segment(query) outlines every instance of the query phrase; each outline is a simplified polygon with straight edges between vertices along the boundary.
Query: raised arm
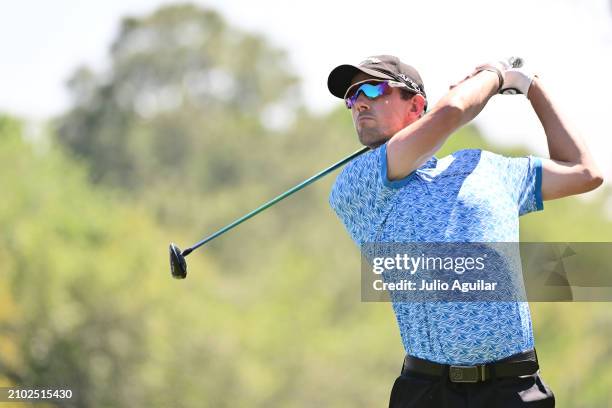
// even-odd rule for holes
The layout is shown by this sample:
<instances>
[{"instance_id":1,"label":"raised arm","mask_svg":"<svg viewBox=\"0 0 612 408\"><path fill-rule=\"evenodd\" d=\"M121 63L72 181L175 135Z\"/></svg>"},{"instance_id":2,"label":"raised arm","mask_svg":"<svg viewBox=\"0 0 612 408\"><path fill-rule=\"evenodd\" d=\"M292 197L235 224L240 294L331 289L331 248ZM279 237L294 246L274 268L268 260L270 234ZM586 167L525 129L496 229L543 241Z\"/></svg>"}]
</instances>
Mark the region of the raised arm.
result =
<instances>
[{"instance_id":1,"label":"raised arm","mask_svg":"<svg viewBox=\"0 0 612 408\"><path fill-rule=\"evenodd\" d=\"M387 172L389 180L397 180L405 177L428 160L439 150L450 134L473 119L484 107L490 98L495 94L499 87L499 77L495 72L483 70L467 78L452 88L434 107L427 115L396 133L389 141L387 145Z\"/></svg>"},{"instance_id":2,"label":"raised arm","mask_svg":"<svg viewBox=\"0 0 612 408\"><path fill-rule=\"evenodd\" d=\"M529 88L528 95L529 100L543 127L547 138L550 159L542 159L543 170L542 177L542 200L550 200L587 192L596 188L604 182L602 174L596 165L585 143L576 132L571 129L554 104L547 93L540 78L535 77Z\"/></svg>"}]
</instances>

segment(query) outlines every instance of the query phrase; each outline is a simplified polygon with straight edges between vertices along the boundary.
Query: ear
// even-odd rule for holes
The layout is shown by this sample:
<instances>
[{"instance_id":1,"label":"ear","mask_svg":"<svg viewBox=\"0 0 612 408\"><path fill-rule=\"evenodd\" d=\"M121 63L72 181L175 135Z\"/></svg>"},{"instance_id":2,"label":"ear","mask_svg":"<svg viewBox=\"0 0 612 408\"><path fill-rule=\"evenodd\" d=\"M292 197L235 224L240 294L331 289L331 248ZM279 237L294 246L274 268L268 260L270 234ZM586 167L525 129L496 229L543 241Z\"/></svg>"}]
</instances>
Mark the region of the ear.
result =
<instances>
[{"instance_id":1,"label":"ear","mask_svg":"<svg viewBox=\"0 0 612 408\"><path fill-rule=\"evenodd\" d=\"M416 116L421 116L424 110L426 102L425 98L421 95L417 94L411 98L410 112L414 114Z\"/></svg>"},{"instance_id":2,"label":"ear","mask_svg":"<svg viewBox=\"0 0 612 408\"><path fill-rule=\"evenodd\" d=\"M417 94L412 97L412 106L411 110L419 115L422 113L425 108L425 104L426 102L424 97L420 94Z\"/></svg>"}]
</instances>

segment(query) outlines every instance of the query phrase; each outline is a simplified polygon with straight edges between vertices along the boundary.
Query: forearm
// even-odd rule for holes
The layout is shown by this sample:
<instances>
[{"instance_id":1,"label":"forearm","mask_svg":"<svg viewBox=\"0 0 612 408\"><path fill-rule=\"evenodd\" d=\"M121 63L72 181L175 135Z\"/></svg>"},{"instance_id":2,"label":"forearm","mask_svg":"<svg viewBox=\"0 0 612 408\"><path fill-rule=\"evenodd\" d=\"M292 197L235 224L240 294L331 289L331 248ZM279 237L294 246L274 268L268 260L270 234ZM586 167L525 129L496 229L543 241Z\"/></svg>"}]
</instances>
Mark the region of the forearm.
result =
<instances>
[{"instance_id":1,"label":"forearm","mask_svg":"<svg viewBox=\"0 0 612 408\"><path fill-rule=\"evenodd\" d=\"M391 180L404 177L424 163L438 151L449 136L456 130L473 119L484 107L488 101L496 92L499 86L498 75L490 71L481 71L452 88L425 117L411 124L394 135L388 143L387 155L389 164L388 175Z\"/></svg>"},{"instance_id":2,"label":"forearm","mask_svg":"<svg viewBox=\"0 0 612 408\"><path fill-rule=\"evenodd\" d=\"M579 135L572 129L570 129L569 124L565 121L543 86L541 80L535 77L529 89L528 97L534 110L542 125L546 135L549 153L551 159L574 164L581 164L587 166L595 166L592 157L585 143Z\"/></svg>"},{"instance_id":3,"label":"forearm","mask_svg":"<svg viewBox=\"0 0 612 408\"><path fill-rule=\"evenodd\" d=\"M550 159L542 159L543 170L542 175L542 199L549 200L587 192L593 190L603 183L603 178L583 140L568 125L552 101L542 85L541 80L536 77L529 88L528 96L535 111L544 129L547 139Z\"/></svg>"},{"instance_id":4,"label":"forearm","mask_svg":"<svg viewBox=\"0 0 612 408\"><path fill-rule=\"evenodd\" d=\"M494 72L484 70L476 74L472 77L456 86L441 100L440 104L451 104L460 108L461 113L459 127L469 122L479 114L493 95L495 95L500 85L498 77Z\"/></svg>"}]
</instances>

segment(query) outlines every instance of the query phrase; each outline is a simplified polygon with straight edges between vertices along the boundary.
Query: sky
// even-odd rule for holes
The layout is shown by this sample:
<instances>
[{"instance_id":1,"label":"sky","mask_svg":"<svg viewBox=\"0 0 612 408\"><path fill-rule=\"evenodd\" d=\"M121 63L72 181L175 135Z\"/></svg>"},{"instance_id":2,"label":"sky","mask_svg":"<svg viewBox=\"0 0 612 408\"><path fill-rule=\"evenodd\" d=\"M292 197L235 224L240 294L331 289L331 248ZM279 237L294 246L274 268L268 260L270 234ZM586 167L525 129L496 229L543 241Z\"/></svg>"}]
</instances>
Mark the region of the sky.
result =
<instances>
[{"instance_id":1,"label":"sky","mask_svg":"<svg viewBox=\"0 0 612 408\"><path fill-rule=\"evenodd\" d=\"M583 137L609 181L612 177L612 113L608 99L612 92L612 8L609 0L516 0L512 2L433 0L419 2L401 1L324 1L236 0L193 1L217 10L232 24L264 35L274 44L287 50L292 66L303 79L302 92L305 103L314 111L324 112L342 103L327 92L327 76L332 68L342 63L357 63L370 55L393 54L417 68L423 78L431 106L444 95L449 85L464 77L478 64L517 54L526 60L526 68L537 73L570 124ZM0 0L0 106L0 110L39 121L66 110L70 102L64 83L77 66L85 65L102 72L108 65L108 48L118 32L120 19L127 15L144 15L169 2L153 0L108 0L104 1L56 0L52 2L27 0L16 1ZM525 144L533 155L547 156L546 137L528 101L523 96L495 96L475 121L496 144Z\"/></svg>"}]
</instances>

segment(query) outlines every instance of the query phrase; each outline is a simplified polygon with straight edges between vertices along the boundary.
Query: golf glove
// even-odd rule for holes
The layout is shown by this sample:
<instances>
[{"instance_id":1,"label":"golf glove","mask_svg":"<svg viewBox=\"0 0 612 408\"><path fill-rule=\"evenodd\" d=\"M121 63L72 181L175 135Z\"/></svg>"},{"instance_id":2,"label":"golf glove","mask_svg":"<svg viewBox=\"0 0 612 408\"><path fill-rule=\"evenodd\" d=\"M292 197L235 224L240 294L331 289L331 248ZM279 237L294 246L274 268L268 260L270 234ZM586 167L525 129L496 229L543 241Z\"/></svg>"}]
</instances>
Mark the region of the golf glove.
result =
<instances>
[{"instance_id":1,"label":"golf glove","mask_svg":"<svg viewBox=\"0 0 612 408\"><path fill-rule=\"evenodd\" d=\"M506 85L506 73L507 71L520 68L523 64L522 58L518 57L509 57L501 60L485 63L478 66L473 71L466 79L480 72L485 70L493 72L497 74L499 82L499 86L496 93L501 93L508 88L504 85Z\"/></svg>"},{"instance_id":2,"label":"golf glove","mask_svg":"<svg viewBox=\"0 0 612 408\"><path fill-rule=\"evenodd\" d=\"M499 93L508 95L522 94L528 97L528 92L532 82L536 75L527 71L522 68L510 68L504 72L504 81Z\"/></svg>"}]
</instances>

